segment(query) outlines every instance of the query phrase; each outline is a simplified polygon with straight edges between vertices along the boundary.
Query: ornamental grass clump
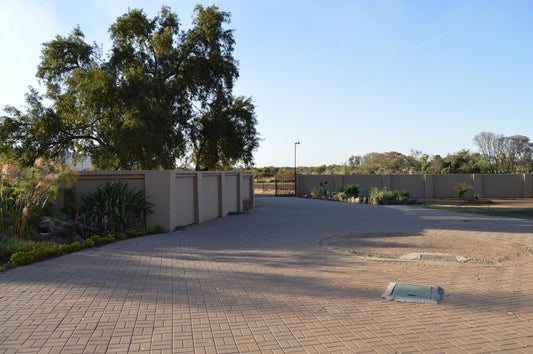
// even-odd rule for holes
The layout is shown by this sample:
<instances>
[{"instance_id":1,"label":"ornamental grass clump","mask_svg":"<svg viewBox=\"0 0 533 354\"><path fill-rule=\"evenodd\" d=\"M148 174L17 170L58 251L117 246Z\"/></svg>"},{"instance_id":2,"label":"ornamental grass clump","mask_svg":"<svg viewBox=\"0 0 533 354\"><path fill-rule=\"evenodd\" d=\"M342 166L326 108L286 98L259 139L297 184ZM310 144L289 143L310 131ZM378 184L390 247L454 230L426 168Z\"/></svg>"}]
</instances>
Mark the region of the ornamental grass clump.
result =
<instances>
[{"instance_id":1,"label":"ornamental grass clump","mask_svg":"<svg viewBox=\"0 0 533 354\"><path fill-rule=\"evenodd\" d=\"M64 166L59 163L38 158L32 167L22 167L14 163L5 163L2 167L0 182L0 233L10 236L25 237L30 237L36 233L38 229L39 220L43 213L57 197L61 187L70 187L77 176L77 171L73 168Z\"/></svg>"}]
</instances>

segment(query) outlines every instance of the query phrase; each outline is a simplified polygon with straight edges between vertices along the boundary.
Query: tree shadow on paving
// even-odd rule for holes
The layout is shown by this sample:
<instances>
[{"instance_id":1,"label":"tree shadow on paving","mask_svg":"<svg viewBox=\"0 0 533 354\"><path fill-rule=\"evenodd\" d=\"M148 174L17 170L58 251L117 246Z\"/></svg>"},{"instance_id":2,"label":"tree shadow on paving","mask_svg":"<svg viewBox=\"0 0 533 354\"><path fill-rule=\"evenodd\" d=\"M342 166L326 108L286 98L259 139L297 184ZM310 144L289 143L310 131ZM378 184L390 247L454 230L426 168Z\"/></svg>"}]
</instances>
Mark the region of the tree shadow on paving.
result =
<instances>
[{"instance_id":1,"label":"tree shadow on paving","mask_svg":"<svg viewBox=\"0 0 533 354\"><path fill-rule=\"evenodd\" d=\"M320 271L287 274L279 272L271 266L265 266L252 270L239 266L239 259L235 268L231 267L223 269L214 266L205 266L205 262L216 262L203 253L195 255L193 249L188 261L175 255L173 264L164 265L158 260L154 260L154 254L169 250L158 247L147 256L142 258L146 250L132 251L111 250L108 244L105 251L73 254L36 264L18 268L8 272L0 278L1 287L15 281L31 300L32 292L43 288L42 285L50 284L54 289L51 296L67 296L65 292L75 291L78 297L88 289L99 289L98 293L88 291L97 299L100 293L115 300L151 303L155 309L157 303L215 309L222 307L243 306L254 308L256 301L262 312L291 313L295 304L309 299L313 302L325 300L334 311L342 310L331 300L344 301L366 301L372 299L379 299L380 291L348 284L338 284L320 276ZM20 292L11 286L10 293L4 293L1 301L9 302L20 296ZM256 254L256 258L262 258L261 254ZM264 259L270 259L270 255L265 255ZM74 264L70 258L76 257ZM90 302L83 302L89 307Z\"/></svg>"},{"instance_id":2,"label":"tree shadow on paving","mask_svg":"<svg viewBox=\"0 0 533 354\"><path fill-rule=\"evenodd\" d=\"M43 284L52 284L56 290L69 289L83 293L85 288L95 288L117 300L157 303L171 303L194 307L199 306L208 310L238 304L254 307L255 302L261 303L265 302L270 306L260 308L261 312L290 312L294 303L315 302L326 302L331 305L328 311L339 311L346 305L357 308L359 302L381 301L380 296L386 285L393 277L384 275L387 265L362 262L356 262L352 259L348 262L334 255L335 263L318 266L305 256L303 260L290 261L290 255L282 256L257 251L247 252L242 256L233 253L188 248L186 252L177 252L181 248L171 245L156 244L149 248L120 247L120 242L102 248L69 255L48 261L11 270L0 277L1 286L14 282L24 287L26 293L41 289ZM459 290L455 292L445 301L448 306L468 308L484 300L487 295L481 291L468 291L463 293ZM483 308L483 312L502 312L509 308L509 297L516 294L503 289L494 289L490 295L490 305ZM523 297L514 303L516 307L532 307L527 298ZM5 293L3 300L18 297L16 288L10 287L11 294ZM375 274L364 274L369 268L382 268ZM123 241L130 244L135 240ZM297 266L303 261L305 266Z\"/></svg>"},{"instance_id":3,"label":"tree shadow on paving","mask_svg":"<svg viewBox=\"0 0 533 354\"><path fill-rule=\"evenodd\" d=\"M57 291L72 289L82 293L87 289L98 289L123 299L153 303L158 301L179 302L186 306L195 295L202 306L209 308L203 299L210 299L220 306L253 302L259 299L268 302L274 311L290 310L290 301L334 302L332 306L344 303L357 308L357 302L381 301L380 295L392 277L386 272L388 266L337 255L320 247L318 241L328 236L358 232L405 232L422 233L427 229L493 231L510 235L530 236L533 223L529 221L509 223L508 219L467 216L472 220L479 218L479 223L464 222L465 215L406 207L377 207L298 199L279 201L273 198L265 198L261 208L248 215L217 220L189 228L184 231L127 240L0 273L0 287L9 286L9 293L4 293L3 301L16 298L18 286L29 292L37 292L49 283ZM508 304L507 295L496 290L491 294L494 304L485 311L503 311ZM458 307L467 306L462 303L453 304ZM481 300L481 292L475 300Z\"/></svg>"}]
</instances>

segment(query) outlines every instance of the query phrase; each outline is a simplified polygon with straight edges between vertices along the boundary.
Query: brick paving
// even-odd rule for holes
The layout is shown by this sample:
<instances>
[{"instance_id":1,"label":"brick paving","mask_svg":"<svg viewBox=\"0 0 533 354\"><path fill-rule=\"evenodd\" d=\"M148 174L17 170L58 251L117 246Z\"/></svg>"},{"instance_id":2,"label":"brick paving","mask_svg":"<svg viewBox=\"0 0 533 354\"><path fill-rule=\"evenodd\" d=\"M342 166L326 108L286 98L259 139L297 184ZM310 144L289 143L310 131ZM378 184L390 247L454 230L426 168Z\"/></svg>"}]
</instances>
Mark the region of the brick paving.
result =
<instances>
[{"instance_id":1,"label":"brick paving","mask_svg":"<svg viewBox=\"0 0 533 354\"><path fill-rule=\"evenodd\" d=\"M294 352L321 353L326 352L389 353L426 352L473 353L506 351L529 353L533 352L533 257L498 265L433 262L391 262L371 260L330 252L317 244L323 238L355 232L420 232L426 230L442 230L460 234L473 233L520 243L533 247L533 220L494 218L407 207L371 206L289 198L259 198L255 209L248 215L231 216L192 226L182 231L123 241L0 273L0 353L53 353L134 352L177 353ZM391 281L440 285L447 292L441 305L389 302L379 297Z\"/></svg>"}]
</instances>

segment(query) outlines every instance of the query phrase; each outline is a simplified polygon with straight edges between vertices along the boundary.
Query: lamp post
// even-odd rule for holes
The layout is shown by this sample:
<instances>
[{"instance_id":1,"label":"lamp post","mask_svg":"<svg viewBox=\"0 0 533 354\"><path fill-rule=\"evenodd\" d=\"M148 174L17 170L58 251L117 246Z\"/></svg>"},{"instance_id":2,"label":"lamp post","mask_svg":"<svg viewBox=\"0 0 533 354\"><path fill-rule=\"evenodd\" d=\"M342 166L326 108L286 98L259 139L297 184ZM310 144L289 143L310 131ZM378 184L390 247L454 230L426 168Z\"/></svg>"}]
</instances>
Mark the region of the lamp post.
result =
<instances>
[{"instance_id":1,"label":"lamp post","mask_svg":"<svg viewBox=\"0 0 533 354\"><path fill-rule=\"evenodd\" d=\"M297 178L297 170L296 153L296 149L298 144L299 146L300 142L295 142L294 145L294 187L295 185L294 189L295 197L297 196L296 192L297 190L297 186L296 182Z\"/></svg>"}]
</instances>

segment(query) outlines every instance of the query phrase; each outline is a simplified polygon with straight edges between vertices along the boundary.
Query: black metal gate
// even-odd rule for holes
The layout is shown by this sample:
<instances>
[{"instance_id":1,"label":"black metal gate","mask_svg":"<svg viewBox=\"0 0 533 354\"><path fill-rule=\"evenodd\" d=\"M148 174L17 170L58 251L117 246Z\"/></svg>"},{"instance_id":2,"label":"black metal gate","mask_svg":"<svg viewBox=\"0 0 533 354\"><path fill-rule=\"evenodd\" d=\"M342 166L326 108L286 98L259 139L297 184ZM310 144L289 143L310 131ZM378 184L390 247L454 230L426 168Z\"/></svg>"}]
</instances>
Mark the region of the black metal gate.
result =
<instances>
[{"instance_id":1,"label":"black metal gate","mask_svg":"<svg viewBox=\"0 0 533 354\"><path fill-rule=\"evenodd\" d=\"M294 177L290 178L276 177L275 182L275 196L278 197L294 197L295 195L295 181Z\"/></svg>"}]
</instances>

